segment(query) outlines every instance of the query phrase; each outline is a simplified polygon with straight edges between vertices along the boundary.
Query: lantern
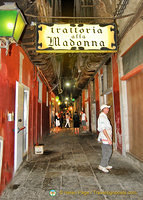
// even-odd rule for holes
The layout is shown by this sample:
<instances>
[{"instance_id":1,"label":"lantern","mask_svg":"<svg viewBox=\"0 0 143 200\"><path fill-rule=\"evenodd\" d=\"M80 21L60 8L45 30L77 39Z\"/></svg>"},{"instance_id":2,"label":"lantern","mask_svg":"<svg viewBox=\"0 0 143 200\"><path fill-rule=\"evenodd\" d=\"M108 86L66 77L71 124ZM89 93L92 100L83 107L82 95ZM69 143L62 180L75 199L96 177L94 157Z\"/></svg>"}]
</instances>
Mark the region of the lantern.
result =
<instances>
[{"instance_id":1,"label":"lantern","mask_svg":"<svg viewBox=\"0 0 143 200\"><path fill-rule=\"evenodd\" d=\"M4 3L4 5L0 7L0 39L1 41L5 41L6 45L1 45L1 48L6 48L8 52L9 43L16 43L18 42L26 24L26 22L21 12L17 7L15 3Z\"/></svg>"}]
</instances>

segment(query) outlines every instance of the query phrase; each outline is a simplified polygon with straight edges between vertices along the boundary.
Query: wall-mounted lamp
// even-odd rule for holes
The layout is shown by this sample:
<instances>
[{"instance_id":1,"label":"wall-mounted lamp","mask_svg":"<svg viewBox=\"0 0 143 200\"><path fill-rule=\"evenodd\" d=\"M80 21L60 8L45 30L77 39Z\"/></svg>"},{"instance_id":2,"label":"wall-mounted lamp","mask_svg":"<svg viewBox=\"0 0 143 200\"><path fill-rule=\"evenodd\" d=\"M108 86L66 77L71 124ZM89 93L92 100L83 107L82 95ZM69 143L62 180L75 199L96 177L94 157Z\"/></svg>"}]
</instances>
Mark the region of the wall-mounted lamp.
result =
<instances>
[{"instance_id":1,"label":"wall-mounted lamp","mask_svg":"<svg viewBox=\"0 0 143 200\"><path fill-rule=\"evenodd\" d=\"M26 22L21 12L17 7L15 3L7 3L5 2L3 6L0 6L0 42L1 40L0 48L6 48L6 56L8 53L9 45L12 43L16 43L18 42L21 35L23 31L26 24Z\"/></svg>"}]
</instances>

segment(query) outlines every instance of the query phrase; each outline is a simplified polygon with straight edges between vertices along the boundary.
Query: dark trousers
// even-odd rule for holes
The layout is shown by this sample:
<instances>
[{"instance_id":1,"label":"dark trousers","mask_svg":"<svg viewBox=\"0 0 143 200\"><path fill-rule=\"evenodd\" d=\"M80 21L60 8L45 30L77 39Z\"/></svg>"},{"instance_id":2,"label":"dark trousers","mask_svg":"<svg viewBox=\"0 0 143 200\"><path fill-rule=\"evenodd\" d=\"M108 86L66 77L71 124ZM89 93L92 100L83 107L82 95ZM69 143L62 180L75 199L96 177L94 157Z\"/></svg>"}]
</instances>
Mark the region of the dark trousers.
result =
<instances>
[{"instance_id":1,"label":"dark trousers","mask_svg":"<svg viewBox=\"0 0 143 200\"><path fill-rule=\"evenodd\" d=\"M103 142L101 146L102 150L102 156L100 165L103 167L107 167L112 154L112 145L107 144L103 144Z\"/></svg>"}]
</instances>

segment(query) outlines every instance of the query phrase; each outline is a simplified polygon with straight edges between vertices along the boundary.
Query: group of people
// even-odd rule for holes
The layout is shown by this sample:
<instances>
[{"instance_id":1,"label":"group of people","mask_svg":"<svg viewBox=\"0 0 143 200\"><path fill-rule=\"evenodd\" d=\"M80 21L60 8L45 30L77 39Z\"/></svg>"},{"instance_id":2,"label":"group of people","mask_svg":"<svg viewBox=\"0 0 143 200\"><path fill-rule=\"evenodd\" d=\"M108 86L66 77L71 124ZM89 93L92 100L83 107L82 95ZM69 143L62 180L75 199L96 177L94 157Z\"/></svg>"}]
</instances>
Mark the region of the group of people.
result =
<instances>
[{"instance_id":1,"label":"group of people","mask_svg":"<svg viewBox=\"0 0 143 200\"><path fill-rule=\"evenodd\" d=\"M86 115L84 111L81 112L81 119L80 117L76 111L75 112L73 118L74 124L73 124L75 132L75 134L79 134L80 123L81 125L82 126L84 131L86 131L86 125L87 119Z\"/></svg>"},{"instance_id":2,"label":"group of people","mask_svg":"<svg viewBox=\"0 0 143 200\"><path fill-rule=\"evenodd\" d=\"M62 112L60 113L56 112L55 117L55 121L56 133L60 132L58 131L60 130L58 129L63 127L64 118L66 122L65 125L66 128L70 128L70 120L71 118L70 113L66 113L66 115Z\"/></svg>"},{"instance_id":3,"label":"group of people","mask_svg":"<svg viewBox=\"0 0 143 200\"><path fill-rule=\"evenodd\" d=\"M63 127L64 118L65 120L65 126L66 128L70 128L71 126L70 127L70 122L71 118L72 118L70 113L68 111L65 115L63 112L59 113L57 112L55 115L55 121L56 133L60 132L58 131L60 130L58 129ZM87 120L85 112L82 111L80 114L82 115L80 116L77 112L76 110L73 116L73 125L75 133L75 134L79 134L79 129L81 124L82 126L84 131L86 131L86 124Z\"/></svg>"},{"instance_id":4,"label":"group of people","mask_svg":"<svg viewBox=\"0 0 143 200\"><path fill-rule=\"evenodd\" d=\"M100 112L98 120L98 129L99 133L98 137L98 141L102 143L101 145L102 151L102 156L100 164L98 167L98 169L106 173L108 173L112 168L113 167L108 164L109 163L112 153L112 127L110 122L107 116L110 108L110 106L103 104L100 108ZM82 126L84 131L86 131L86 124L87 120L86 115L82 110L80 117L79 114L76 112L74 113L73 118L73 124L75 132L75 134L79 134L80 123ZM63 115L58 115L60 114L56 113L55 120L56 128L56 132L58 132L58 129L59 125L62 129L63 119ZM71 117L69 113L66 113L65 120L66 118L66 122L65 127L69 127L70 129L70 119Z\"/></svg>"}]
</instances>

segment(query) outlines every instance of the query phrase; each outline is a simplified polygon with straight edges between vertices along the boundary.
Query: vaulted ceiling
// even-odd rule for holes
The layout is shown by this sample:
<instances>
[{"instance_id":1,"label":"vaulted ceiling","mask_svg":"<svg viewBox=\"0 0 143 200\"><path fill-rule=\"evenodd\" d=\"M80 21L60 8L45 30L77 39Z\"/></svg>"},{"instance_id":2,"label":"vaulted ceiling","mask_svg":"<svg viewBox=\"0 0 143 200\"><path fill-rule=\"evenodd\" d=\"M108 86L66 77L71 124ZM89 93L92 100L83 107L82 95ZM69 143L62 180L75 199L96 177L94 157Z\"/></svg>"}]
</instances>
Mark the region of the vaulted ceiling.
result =
<instances>
[{"instance_id":1,"label":"vaulted ceiling","mask_svg":"<svg viewBox=\"0 0 143 200\"><path fill-rule=\"evenodd\" d=\"M84 87L88 81L95 73L98 68L100 64L107 56L106 54L86 54L56 54L36 53L36 23L39 22L50 23L48 22L65 23L95 23L106 24L111 23L115 20L113 19L115 10L115 1L105 0L76 0L74 3L74 0L21 0L0 0L0 6L5 2L16 2L17 5L23 13L27 21L27 25L22 35L20 45L23 47L32 63L40 69L50 84L57 94L63 86L64 82L69 79L74 82L73 96L76 97L79 95L79 91ZM73 17L79 17L77 18L71 18Z\"/></svg>"}]
</instances>

